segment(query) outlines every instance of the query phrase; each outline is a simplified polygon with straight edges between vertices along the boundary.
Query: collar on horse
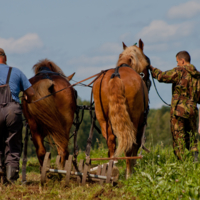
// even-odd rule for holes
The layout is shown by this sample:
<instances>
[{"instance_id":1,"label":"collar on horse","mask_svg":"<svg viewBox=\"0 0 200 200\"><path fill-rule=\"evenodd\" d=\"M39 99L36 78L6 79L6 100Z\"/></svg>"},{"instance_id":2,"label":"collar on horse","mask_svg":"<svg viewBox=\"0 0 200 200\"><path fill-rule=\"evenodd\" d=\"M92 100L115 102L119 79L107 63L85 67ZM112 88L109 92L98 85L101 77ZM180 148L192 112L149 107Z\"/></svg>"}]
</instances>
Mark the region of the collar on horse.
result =
<instances>
[{"instance_id":1,"label":"collar on horse","mask_svg":"<svg viewBox=\"0 0 200 200\"><path fill-rule=\"evenodd\" d=\"M40 68L39 71L35 76L38 76L43 75L42 79L48 79L52 80L51 76L54 75L62 76L61 75L60 73L51 71L48 67L44 66Z\"/></svg>"},{"instance_id":2,"label":"collar on horse","mask_svg":"<svg viewBox=\"0 0 200 200\"><path fill-rule=\"evenodd\" d=\"M115 77L116 76L120 78L119 69L119 68L124 67L128 67L134 70L135 71L134 69L127 64L121 64L121 65L116 67L115 70L115 72L111 75L111 79ZM140 75L142 79L143 79L145 75L144 74L142 71L139 75Z\"/></svg>"}]
</instances>

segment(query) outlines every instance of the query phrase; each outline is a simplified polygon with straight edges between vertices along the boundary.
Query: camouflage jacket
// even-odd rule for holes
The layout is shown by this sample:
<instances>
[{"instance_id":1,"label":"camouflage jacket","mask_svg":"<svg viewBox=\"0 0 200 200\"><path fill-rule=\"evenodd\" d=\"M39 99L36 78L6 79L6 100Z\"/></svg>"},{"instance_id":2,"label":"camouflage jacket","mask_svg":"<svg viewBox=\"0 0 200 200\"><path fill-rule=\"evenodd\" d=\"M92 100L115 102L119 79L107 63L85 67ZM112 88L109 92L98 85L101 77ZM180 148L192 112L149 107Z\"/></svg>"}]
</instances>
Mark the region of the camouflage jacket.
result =
<instances>
[{"instance_id":1,"label":"camouflage jacket","mask_svg":"<svg viewBox=\"0 0 200 200\"><path fill-rule=\"evenodd\" d=\"M174 116L174 115L179 116L185 118L189 118L190 116L197 117L198 115L197 103L200 103L200 72L196 70L196 69L192 64L181 67L175 67L174 69L167 71L163 72L160 70L156 68L152 68L152 73L153 77L157 79L159 82L172 83L172 91L171 110L171 115Z\"/></svg>"}]
</instances>

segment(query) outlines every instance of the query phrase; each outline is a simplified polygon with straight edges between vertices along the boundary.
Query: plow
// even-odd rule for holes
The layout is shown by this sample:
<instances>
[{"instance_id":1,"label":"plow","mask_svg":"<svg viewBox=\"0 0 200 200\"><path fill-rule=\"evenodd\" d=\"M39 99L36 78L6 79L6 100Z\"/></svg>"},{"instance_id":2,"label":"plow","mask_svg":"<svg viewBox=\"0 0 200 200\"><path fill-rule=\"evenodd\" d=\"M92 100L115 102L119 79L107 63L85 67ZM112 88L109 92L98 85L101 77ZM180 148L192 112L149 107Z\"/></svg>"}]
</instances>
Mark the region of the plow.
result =
<instances>
[{"instance_id":1,"label":"plow","mask_svg":"<svg viewBox=\"0 0 200 200\"><path fill-rule=\"evenodd\" d=\"M126 159L141 159L142 157L143 156L133 157L109 158L93 158L87 157L85 161L82 159L77 163L76 159L73 159L73 155L69 155L68 160L65 161L65 165L63 170L60 163L60 158L59 154L56 158L56 169L51 167L50 162L51 164L51 153L47 152L44 159L43 166L41 172L41 184L43 187L47 180L49 174L61 174L65 175L65 185L69 187L70 178L75 178L78 184L83 186L88 182L98 182L101 186L105 183L109 183L113 185L113 186L116 185L119 178L119 171L115 164L117 160ZM91 162L98 160L109 160L109 162L101 165L99 165L93 168L90 167L92 166Z\"/></svg>"}]
</instances>

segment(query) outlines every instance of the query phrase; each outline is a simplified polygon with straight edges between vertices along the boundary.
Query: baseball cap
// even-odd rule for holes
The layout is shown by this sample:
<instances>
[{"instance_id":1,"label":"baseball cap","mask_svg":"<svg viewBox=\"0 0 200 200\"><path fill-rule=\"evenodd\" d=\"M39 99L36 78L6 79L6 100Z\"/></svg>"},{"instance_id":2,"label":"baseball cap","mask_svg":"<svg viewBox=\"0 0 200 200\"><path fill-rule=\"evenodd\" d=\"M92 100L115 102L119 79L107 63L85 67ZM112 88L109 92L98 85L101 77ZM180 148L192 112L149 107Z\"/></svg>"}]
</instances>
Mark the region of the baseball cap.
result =
<instances>
[{"instance_id":1,"label":"baseball cap","mask_svg":"<svg viewBox=\"0 0 200 200\"><path fill-rule=\"evenodd\" d=\"M5 56L6 55L3 49L1 47L0 49L0 55Z\"/></svg>"}]
</instances>

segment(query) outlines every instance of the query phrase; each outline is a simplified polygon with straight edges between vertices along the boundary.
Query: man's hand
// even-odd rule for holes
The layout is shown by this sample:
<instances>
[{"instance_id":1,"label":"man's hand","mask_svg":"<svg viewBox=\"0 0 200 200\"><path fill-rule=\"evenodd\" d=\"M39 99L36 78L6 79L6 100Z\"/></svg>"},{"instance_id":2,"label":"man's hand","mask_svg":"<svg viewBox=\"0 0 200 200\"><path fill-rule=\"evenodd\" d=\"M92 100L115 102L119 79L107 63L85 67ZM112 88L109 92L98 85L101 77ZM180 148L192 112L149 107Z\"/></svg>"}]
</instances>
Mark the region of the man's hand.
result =
<instances>
[{"instance_id":1,"label":"man's hand","mask_svg":"<svg viewBox=\"0 0 200 200\"><path fill-rule=\"evenodd\" d=\"M33 87L29 87L28 89L24 91L24 97L28 104L29 103L32 101L32 97L33 97L35 93L35 89L34 91Z\"/></svg>"},{"instance_id":2,"label":"man's hand","mask_svg":"<svg viewBox=\"0 0 200 200\"><path fill-rule=\"evenodd\" d=\"M154 69L152 65L149 65L148 68L151 72L153 69Z\"/></svg>"}]
</instances>

